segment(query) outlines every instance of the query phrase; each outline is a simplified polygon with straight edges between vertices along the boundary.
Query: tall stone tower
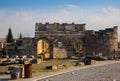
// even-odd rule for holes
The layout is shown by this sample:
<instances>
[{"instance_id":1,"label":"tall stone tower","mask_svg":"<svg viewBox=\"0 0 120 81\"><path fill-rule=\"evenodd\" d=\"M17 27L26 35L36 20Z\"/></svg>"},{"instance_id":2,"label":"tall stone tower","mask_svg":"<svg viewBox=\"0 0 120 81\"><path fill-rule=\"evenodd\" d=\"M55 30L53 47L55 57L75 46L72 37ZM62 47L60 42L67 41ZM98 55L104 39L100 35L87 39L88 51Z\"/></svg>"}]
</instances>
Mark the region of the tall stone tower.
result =
<instances>
[{"instance_id":1,"label":"tall stone tower","mask_svg":"<svg viewBox=\"0 0 120 81\"><path fill-rule=\"evenodd\" d=\"M118 48L118 28L119 27L115 26L112 28L107 28L104 33L104 37L106 37L102 40L104 40L104 47L103 50L104 48L104 53L111 57L111 56L115 56L117 54Z\"/></svg>"}]
</instances>

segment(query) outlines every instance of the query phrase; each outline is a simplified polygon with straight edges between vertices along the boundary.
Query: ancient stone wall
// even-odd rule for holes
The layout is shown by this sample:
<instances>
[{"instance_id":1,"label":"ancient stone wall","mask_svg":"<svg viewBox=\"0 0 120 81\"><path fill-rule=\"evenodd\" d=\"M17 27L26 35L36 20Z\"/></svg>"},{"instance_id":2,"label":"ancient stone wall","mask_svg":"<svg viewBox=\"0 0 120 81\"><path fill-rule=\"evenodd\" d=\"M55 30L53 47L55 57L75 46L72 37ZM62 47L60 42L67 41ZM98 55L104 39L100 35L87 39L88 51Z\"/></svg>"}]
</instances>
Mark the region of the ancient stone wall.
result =
<instances>
[{"instance_id":1,"label":"ancient stone wall","mask_svg":"<svg viewBox=\"0 0 120 81\"><path fill-rule=\"evenodd\" d=\"M67 52L64 48L54 47L53 50L53 59L61 59L68 58L67 53Z\"/></svg>"},{"instance_id":2,"label":"ancient stone wall","mask_svg":"<svg viewBox=\"0 0 120 81\"><path fill-rule=\"evenodd\" d=\"M61 24L57 23L50 24L48 23L44 24L40 23L36 23L35 27L35 31L42 31L53 32L58 31L56 32L61 31L85 31L85 24L73 24L75 23L69 24L65 23Z\"/></svg>"},{"instance_id":3,"label":"ancient stone wall","mask_svg":"<svg viewBox=\"0 0 120 81\"><path fill-rule=\"evenodd\" d=\"M85 30L85 24L77 24L71 23L73 24L62 23L64 24L56 23L51 24L49 23L44 24L40 23L36 23L35 34L35 39L36 45L37 47L37 42L42 38L46 38L48 39L50 44L49 45L50 48L48 49L50 56L50 58L56 58L61 57L59 58L71 57L73 55L81 56L81 54L84 55L97 55L102 54L104 56L115 55L117 53L118 49L118 27L116 26L112 28L107 28L104 30L95 31L93 30ZM62 46L62 48L60 48L58 47ZM62 54L59 52L62 51ZM61 42L61 45L60 44Z\"/></svg>"}]
</instances>

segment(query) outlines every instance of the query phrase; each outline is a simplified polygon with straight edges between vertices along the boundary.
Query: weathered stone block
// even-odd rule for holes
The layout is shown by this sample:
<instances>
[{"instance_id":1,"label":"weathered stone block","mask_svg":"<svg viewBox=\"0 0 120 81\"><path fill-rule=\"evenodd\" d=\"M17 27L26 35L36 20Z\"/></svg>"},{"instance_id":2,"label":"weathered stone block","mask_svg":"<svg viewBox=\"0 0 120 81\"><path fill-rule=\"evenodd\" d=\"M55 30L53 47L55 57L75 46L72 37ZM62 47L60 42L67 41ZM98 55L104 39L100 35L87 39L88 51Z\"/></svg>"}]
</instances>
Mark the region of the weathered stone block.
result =
<instances>
[{"instance_id":1,"label":"weathered stone block","mask_svg":"<svg viewBox=\"0 0 120 81\"><path fill-rule=\"evenodd\" d=\"M91 64L98 64L99 62L95 60L91 60Z\"/></svg>"},{"instance_id":2,"label":"weathered stone block","mask_svg":"<svg viewBox=\"0 0 120 81\"><path fill-rule=\"evenodd\" d=\"M59 59L61 58L64 59L62 58L67 58L67 51L65 49L57 47L54 47L53 50L53 58Z\"/></svg>"},{"instance_id":3,"label":"weathered stone block","mask_svg":"<svg viewBox=\"0 0 120 81\"><path fill-rule=\"evenodd\" d=\"M84 66L85 65L84 62L80 62L79 64L80 66Z\"/></svg>"},{"instance_id":4,"label":"weathered stone block","mask_svg":"<svg viewBox=\"0 0 120 81\"><path fill-rule=\"evenodd\" d=\"M57 65L57 66L58 69L62 69L66 67L66 65Z\"/></svg>"},{"instance_id":5,"label":"weathered stone block","mask_svg":"<svg viewBox=\"0 0 120 81\"><path fill-rule=\"evenodd\" d=\"M46 69L53 70L55 70L59 68L55 65L51 65L53 66L46 66Z\"/></svg>"},{"instance_id":6,"label":"weathered stone block","mask_svg":"<svg viewBox=\"0 0 120 81\"><path fill-rule=\"evenodd\" d=\"M85 65L84 62L76 62L75 66L76 65L77 66L81 66Z\"/></svg>"},{"instance_id":7,"label":"weathered stone block","mask_svg":"<svg viewBox=\"0 0 120 81\"><path fill-rule=\"evenodd\" d=\"M42 59L34 59L30 62L33 64L40 64L42 61Z\"/></svg>"},{"instance_id":8,"label":"weathered stone block","mask_svg":"<svg viewBox=\"0 0 120 81\"><path fill-rule=\"evenodd\" d=\"M30 64L30 61L24 61L24 64Z\"/></svg>"}]
</instances>

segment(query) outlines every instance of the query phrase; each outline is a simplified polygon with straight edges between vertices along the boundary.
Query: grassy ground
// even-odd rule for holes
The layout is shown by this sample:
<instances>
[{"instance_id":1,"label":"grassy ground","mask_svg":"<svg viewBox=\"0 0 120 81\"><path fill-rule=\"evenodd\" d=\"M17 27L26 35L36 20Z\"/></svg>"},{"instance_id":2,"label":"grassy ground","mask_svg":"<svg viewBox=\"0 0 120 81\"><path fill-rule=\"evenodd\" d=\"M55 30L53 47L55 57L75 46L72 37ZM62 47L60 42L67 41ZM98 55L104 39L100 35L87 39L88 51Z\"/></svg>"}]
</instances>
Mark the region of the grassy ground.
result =
<instances>
[{"instance_id":1,"label":"grassy ground","mask_svg":"<svg viewBox=\"0 0 120 81\"><path fill-rule=\"evenodd\" d=\"M57 71L55 70L46 70L45 68L46 66L55 65L65 65L66 67L67 68L73 65L75 63L73 61L69 60L48 60L50 61L45 61L40 64L33 64L33 69L32 67L33 72L36 72L34 73L39 72L46 72Z\"/></svg>"},{"instance_id":2,"label":"grassy ground","mask_svg":"<svg viewBox=\"0 0 120 81\"><path fill-rule=\"evenodd\" d=\"M65 65L66 67L67 68L74 65L74 61L70 60L46 60L48 61L44 61L40 64L32 64L32 69L33 73L40 72L46 72L57 71L55 70L46 70L45 68L46 66L55 65ZM11 65L7 65L3 66L0 66L0 75L2 73L6 73L8 71L8 67ZM16 64L18 66L22 66L20 64Z\"/></svg>"}]
</instances>

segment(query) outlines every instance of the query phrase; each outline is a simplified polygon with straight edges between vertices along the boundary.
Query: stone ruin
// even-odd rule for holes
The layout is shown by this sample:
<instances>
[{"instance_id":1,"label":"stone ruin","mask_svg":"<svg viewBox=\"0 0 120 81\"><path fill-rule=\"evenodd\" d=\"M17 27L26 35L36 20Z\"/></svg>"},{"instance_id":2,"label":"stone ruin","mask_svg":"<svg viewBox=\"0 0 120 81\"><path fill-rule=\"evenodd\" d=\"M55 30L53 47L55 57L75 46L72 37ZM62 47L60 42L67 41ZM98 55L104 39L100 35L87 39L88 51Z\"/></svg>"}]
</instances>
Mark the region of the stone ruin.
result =
<instances>
[{"instance_id":1,"label":"stone ruin","mask_svg":"<svg viewBox=\"0 0 120 81\"><path fill-rule=\"evenodd\" d=\"M116 56L118 52L118 28L119 27L115 26L112 28L107 28L104 30L95 31L93 30L86 30L86 24L65 23L62 24L58 23L48 23L44 24L40 23L36 23L35 26L35 37L33 38L28 37L26 38L20 39L16 39L16 42L9 44L4 44L6 45L4 48L5 54L7 53L9 56L14 55L34 55L40 57L41 57L44 59L63 59L75 57L79 57L91 55L99 56L112 57Z\"/></svg>"},{"instance_id":2,"label":"stone ruin","mask_svg":"<svg viewBox=\"0 0 120 81\"><path fill-rule=\"evenodd\" d=\"M34 39L35 45L35 50L37 55L42 55L44 59L56 59L71 58L73 56L77 56L79 57L88 55L92 55L107 56L112 57L116 55L118 50L118 28L119 27L115 26L112 28L107 28L104 30L95 31L93 30L86 30L85 26L87 25L85 24L80 24L70 23L72 24L64 23L63 24L57 23L52 23L54 24L48 23L44 24L40 23L36 23L35 28L35 35Z\"/></svg>"}]
</instances>

